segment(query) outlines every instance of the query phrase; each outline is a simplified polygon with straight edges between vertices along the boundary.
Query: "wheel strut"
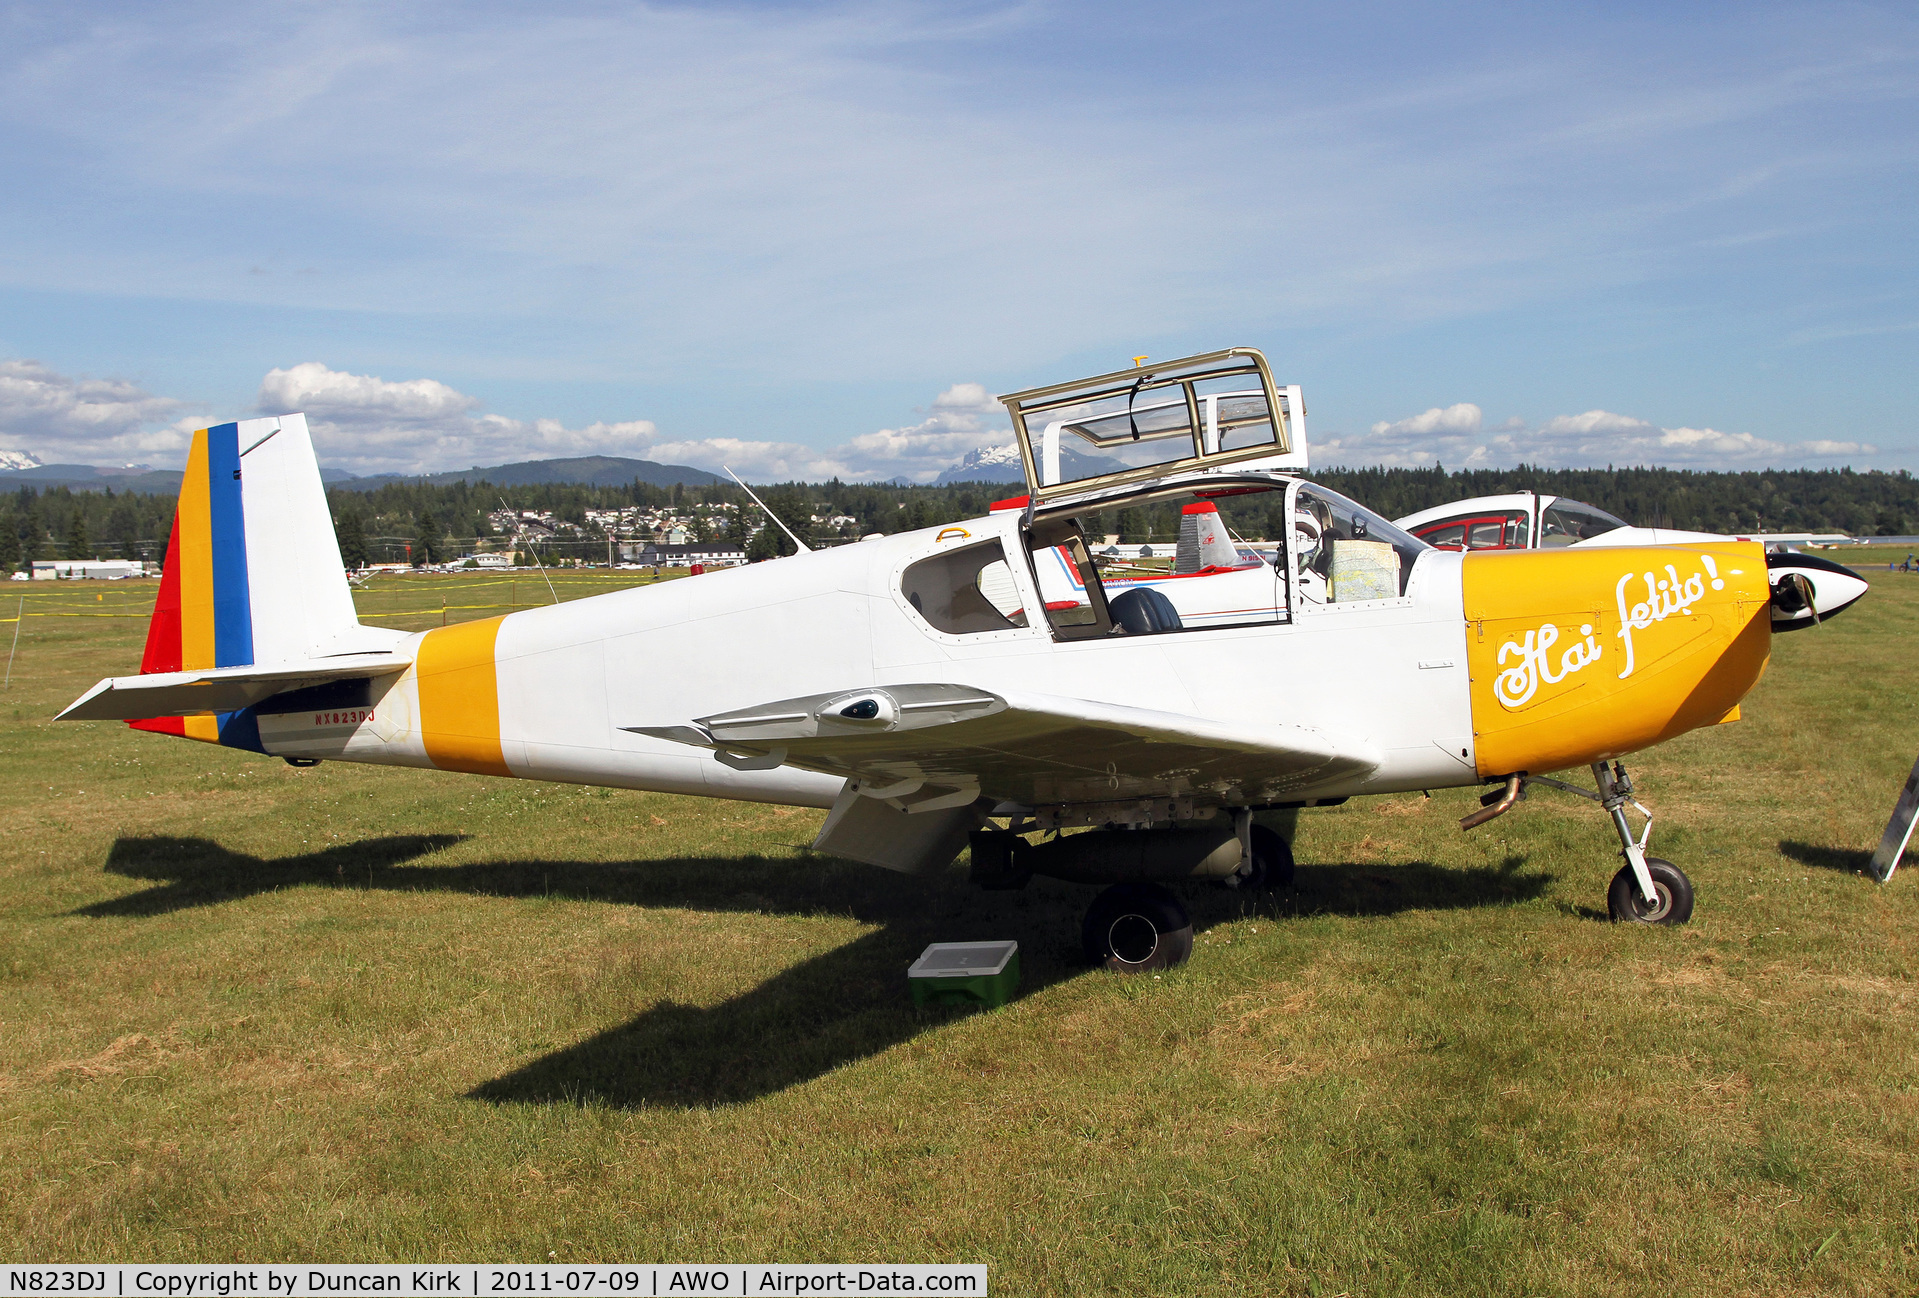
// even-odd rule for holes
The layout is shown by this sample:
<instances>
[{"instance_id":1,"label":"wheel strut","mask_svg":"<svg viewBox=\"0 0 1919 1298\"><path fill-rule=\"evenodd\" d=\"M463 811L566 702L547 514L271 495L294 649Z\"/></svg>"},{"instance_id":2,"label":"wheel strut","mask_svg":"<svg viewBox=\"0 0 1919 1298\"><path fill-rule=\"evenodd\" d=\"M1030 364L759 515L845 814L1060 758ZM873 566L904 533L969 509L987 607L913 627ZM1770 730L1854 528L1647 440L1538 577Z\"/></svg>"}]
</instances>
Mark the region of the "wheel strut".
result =
<instances>
[{"instance_id":1,"label":"wheel strut","mask_svg":"<svg viewBox=\"0 0 1919 1298\"><path fill-rule=\"evenodd\" d=\"M1652 813L1632 797L1633 788L1631 780L1621 763L1615 762L1610 773L1605 762L1594 762L1592 767L1600 793L1600 802L1610 816L1622 844L1622 853L1632 871L1643 900L1649 905L1657 904L1657 895L1644 850L1650 835L1653 819ZM1635 842L1625 814L1625 807L1630 804L1647 818L1640 836Z\"/></svg>"},{"instance_id":2,"label":"wheel strut","mask_svg":"<svg viewBox=\"0 0 1919 1298\"><path fill-rule=\"evenodd\" d=\"M1633 784L1622 763L1614 762L1609 770L1606 761L1592 763L1598 793L1546 777L1528 776L1524 780L1525 785L1542 784L1598 802L1609 814L1622 845L1622 852L1642 899L1649 905L1657 904L1658 897L1645 852L1654 817L1649 810L1633 798ZM1635 840L1625 813L1626 806L1631 806L1646 818L1641 834Z\"/></svg>"},{"instance_id":3,"label":"wheel strut","mask_svg":"<svg viewBox=\"0 0 1919 1298\"><path fill-rule=\"evenodd\" d=\"M1597 787L1597 793L1548 777L1515 774L1509 778L1505 792L1486 795L1483 810L1461 821L1462 829L1469 829L1505 812L1533 784L1545 785L1600 803L1612 821L1635 888L1646 907L1660 907L1660 896L1646 852L1654 815L1633 797L1633 783L1621 762L1599 762L1591 764ZM1644 827L1635 839L1626 815L1628 805L1645 817ZM1661 869L1676 870L1668 863L1661 863Z\"/></svg>"}]
</instances>

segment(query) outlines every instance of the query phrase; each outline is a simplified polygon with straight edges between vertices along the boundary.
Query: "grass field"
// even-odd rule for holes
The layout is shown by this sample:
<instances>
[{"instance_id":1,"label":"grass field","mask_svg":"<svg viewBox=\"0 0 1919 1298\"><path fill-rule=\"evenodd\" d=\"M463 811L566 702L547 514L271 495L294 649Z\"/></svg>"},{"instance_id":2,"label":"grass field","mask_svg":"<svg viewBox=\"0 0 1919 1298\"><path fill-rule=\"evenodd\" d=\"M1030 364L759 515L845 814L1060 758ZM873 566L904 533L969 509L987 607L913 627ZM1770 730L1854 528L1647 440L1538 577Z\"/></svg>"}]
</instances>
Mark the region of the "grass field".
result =
<instances>
[{"instance_id":1,"label":"grass field","mask_svg":"<svg viewBox=\"0 0 1919 1298\"><path fill-rule=\"evenodd\" d=\"M985 1260L999 1294L1909 1294L1919 1288L1919 867L1881 886L1858 874L1919 746L1919 578L1879 569L1868 599L1822 630L1783 637L1742 722L1682 738L1633 764L1660 852L1692 875L1699 906L1685 929L1619 928L1603 917L1617 846L1591 804L1544 792L1469 836L1455 828L1472 792L1362 800L1301 817L1298 888L1251 907L1219 890L1189 896L1202 933L1192 964L1156 979L1086 972L1073 950L1087 891L1039 879L1019 894L969 891L960 865L932 885L807 853L819 813L328 763L314 770L106 725L47 721L98 677L136 667L152 584L0 586L0 617L26 606L0 735L0 1253L10 1260ZM928 940L1017 937L1027 976L1019 1001L990 1015L913 1011L902 974ZM380 579L358 596L382 625L422 627L548 598L537 576ZM623 579L556 576L569 599Z\"/></svg>"}]
</instances>

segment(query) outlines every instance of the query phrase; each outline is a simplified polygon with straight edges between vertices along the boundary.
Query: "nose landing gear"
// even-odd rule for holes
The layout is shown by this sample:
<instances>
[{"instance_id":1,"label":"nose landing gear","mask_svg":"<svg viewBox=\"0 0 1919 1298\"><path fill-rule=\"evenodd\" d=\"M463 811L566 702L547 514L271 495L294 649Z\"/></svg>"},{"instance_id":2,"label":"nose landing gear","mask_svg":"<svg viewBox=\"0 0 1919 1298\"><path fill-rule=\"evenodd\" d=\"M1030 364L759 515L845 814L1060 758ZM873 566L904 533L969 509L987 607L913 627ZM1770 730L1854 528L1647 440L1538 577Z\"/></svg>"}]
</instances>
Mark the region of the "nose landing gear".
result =
<instances>
[{"instance_id":1,"label":"nose landing gear","mask_svg":"<svg viewBox=\"0 0 1919 1298\"><path fill-rule=\"evenodd\" d=\"M1666 925L1680 925L1690 919L1694 902L1692 884L1673 863L1644 854L1653 821L1652 813L1633 798L1633 784L1622 763L1593 762L1597 793L1547 777L1519 775L1517 790L1510 786L1493 815L1503 812L1529 786L1539 783L1600 803L1610 816L1621 843L1626 864L1615 876L1608 887L1608 909L1614 921ZM1639 836L1634 838L1625 810L1629 805L1646 818ZM1468 818L1461 826L1466 829L1493 817L1482 812Z\"/></svg>"}]
</instances>

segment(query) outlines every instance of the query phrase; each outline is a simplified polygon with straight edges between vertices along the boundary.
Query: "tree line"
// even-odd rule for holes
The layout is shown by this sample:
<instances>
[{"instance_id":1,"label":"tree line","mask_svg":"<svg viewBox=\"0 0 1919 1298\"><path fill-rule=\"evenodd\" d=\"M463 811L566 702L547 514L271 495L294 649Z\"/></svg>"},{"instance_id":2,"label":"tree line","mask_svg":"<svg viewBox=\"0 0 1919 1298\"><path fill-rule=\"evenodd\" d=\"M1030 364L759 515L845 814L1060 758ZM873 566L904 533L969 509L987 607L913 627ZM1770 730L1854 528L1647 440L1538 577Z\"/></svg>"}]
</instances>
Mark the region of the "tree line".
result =
<instances>
[{"instance_id":1,"label":"tree line","mask_svg":"<svg viewBox=\"0 0 1919 1298\"><path fill-rule=\"evenodd\" d=\"M1919 535L1919 480L1907 471L1777 470L1730 472L1652 468L1566 470L1534 468L1450 471L1434 468L1325 469L1306 475L1390 518L1464 498L1521 491L1568 496L1594 504L1633 523L1703 531L1831 531L1857 535ZM637 482L617 487L400 482L367 492L332 489L327 497L347 562L439 562L481 543L500 549L511 539L499 536L486 515L500 508L549 512L574 534L538 543L542 561L603 561L607 538L587 522L586 512L638 506L688 518L693 539L713 539L729 530L750 532L762 521L749 498L735 486L663 487ZM0 570L12 571L37 559L124 558L158 561L164 556L175 506L175 497L24 486L0 498ZM787 483L759 490L769 509L813 544L831 544L873 533L889 534L978 517L996 500L1019 494L1017 484L967 483L938 486L833 482ZM1180 508L1175 503L1102 513L1085 519L1088 531L1146 544L1176 540ZM1223 498L1217 503L1231 528L1247 539L1282 535L1286 521L1270 495ZM750 544L757 558L794 549L779 528L763 528ZM837 528L809 522L813 515L853 519Z\"/></svg>"}]
</instances>

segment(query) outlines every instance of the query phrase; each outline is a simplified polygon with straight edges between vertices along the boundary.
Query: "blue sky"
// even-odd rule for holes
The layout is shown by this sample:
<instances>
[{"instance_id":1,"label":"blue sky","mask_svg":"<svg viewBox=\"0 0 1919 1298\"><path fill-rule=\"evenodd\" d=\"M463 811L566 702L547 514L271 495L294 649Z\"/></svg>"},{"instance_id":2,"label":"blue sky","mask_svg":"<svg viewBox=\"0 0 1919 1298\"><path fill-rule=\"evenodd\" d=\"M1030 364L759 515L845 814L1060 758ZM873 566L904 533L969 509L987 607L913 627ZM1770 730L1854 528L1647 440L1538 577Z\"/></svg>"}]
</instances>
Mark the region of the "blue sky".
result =
<instances>
[{"instance_id":1,"label":"blue sky","mask_svg":"<svg viewBox=\"0 0 1919 1298\"><path fill-rule=\"evenodd\" d=\"M1016 5L230 4L0 5L0 442L50 461L179 463L185 430L217 419L306 408L327 461L359 471L430 469L588 451L734 466L754 477L927 475L1004 431L992 393L1221 345L1254 344L1306 391L1316 459L1352 462L1919 466L1913 383L1919 326L1919 13L1910 5Z\"/></svg>"}]
</instances>

